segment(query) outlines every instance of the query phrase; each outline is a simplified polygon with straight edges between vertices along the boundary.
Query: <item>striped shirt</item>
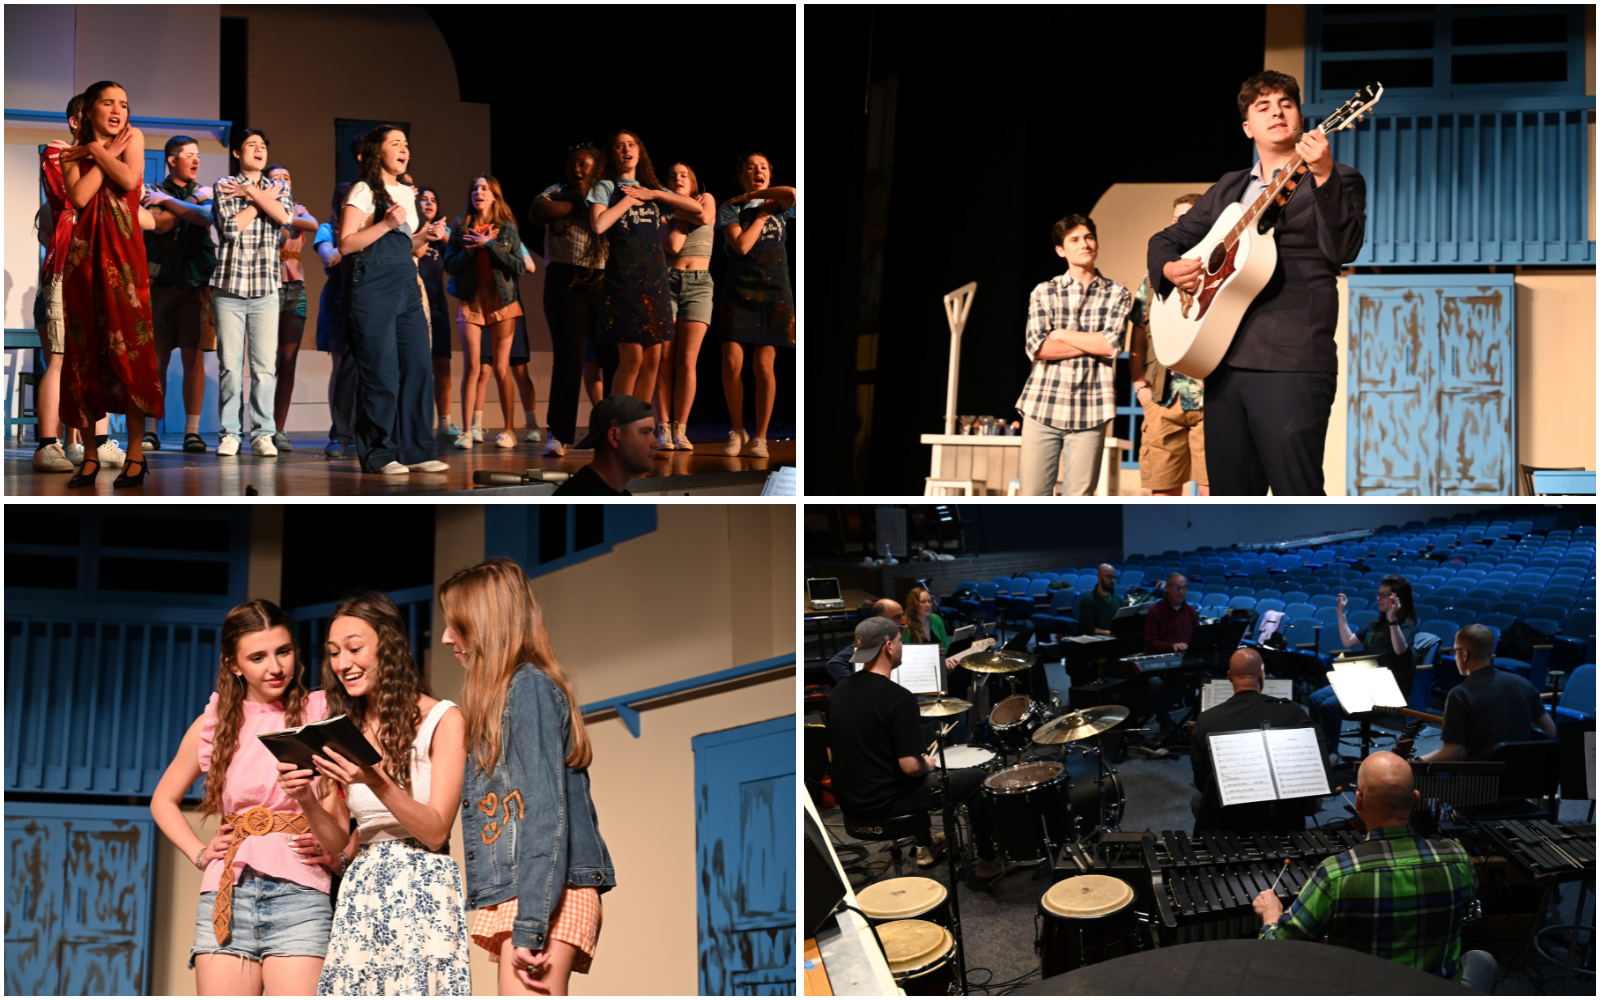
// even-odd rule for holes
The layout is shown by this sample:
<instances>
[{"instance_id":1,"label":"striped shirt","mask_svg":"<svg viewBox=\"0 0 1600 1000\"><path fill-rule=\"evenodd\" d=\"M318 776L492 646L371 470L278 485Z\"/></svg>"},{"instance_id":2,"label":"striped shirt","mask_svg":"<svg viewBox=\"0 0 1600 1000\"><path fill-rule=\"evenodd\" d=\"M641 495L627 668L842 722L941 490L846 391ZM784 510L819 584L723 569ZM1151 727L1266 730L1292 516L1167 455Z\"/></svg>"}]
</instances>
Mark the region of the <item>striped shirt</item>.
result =
<instances>
[{"instance_id":1,"label":"striped shirt","mask_svg":"<svg viewBox=\"0 0 1600 1000\"><path fill-rule=\"evenodd\" d=\"M1327 943L1377 955L1455 981L1461 980L1461 925L1469 904L1476 894L1476 879L1469 856L1458 843L1444 839L1425 839L1408 826L1390 826L1371 831L1366 841L1351 850L1324 860L1280 921L1261 927L1260 938L1315 941L1327 937Z\"/></svg>"},{"instance_id":2,"label":"striped shirt","mask_svg":"<svg viewBox=\"0 0 1600 1000\"><path fill-rule=\"evenodd\" d=\"M210 286L238 296L254 298L277 292L280 286L280 227L259 209L250 226L241 231L235 220L238 212L254 204L243 194L225 198L214 184L214 225L220 238L216 253L217 265L210 278ZM241 186L261 187L271 182L263 174L256 182L243 175L219 179L217 184L229 179ZM277 199L291 218L295 215L292 193L285 187Z\"/></svg>"},{"instance_id":3,"label":"striped shirt","mask_svg":"<svg viewBox=\"0 0 1600 1000\"><path fill-rule=\"evenodd\" d=\"M1054 428L1069 431L1088 430L1110 421L1115 415L1114 381L1116 360L1087 354L1055 361L1036 361L1015 407L1028 417ZM1067 273L1037 285L1031 294L1025 338L1027 356L1033 360L1052 331L1060 329L1101 334L1119 354L1123 349L1123 331L1131 306L1131 292L1097 272L1087 290Z\"/></svg>"}]
</instances>

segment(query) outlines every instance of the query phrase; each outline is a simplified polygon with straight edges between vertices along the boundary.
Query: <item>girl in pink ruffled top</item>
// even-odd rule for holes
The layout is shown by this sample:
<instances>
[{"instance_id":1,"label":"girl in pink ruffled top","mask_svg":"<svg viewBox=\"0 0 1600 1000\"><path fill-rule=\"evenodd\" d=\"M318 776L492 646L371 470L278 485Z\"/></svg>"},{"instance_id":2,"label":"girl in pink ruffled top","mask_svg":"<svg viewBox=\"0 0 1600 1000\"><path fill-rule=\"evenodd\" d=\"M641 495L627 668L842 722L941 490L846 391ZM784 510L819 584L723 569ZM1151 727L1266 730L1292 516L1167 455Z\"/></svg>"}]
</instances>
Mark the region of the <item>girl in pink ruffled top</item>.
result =
<instances>
[{"instance_id":1,"label":"girl in pink ruffled top","mask_svg":"<svg viewBox=\"0 0 1600 1000\"><path fill-rule=\"evenodd\" d=\"M299 803L284 794L278 782L277 760L256 737L261 734L327 718L325 694L308 691L286 614L272 602L254 599L229 611L219 635L222 654L216 692L190 728L152 797L151 813L167 838L204 873L190 959L199 995L315 994L331 930L330 869L338 870L355 849L355 839L327 850L316 842ZM203 772L206 776L202 818L219 813L225 822L208 843L193 831L179 804ZM348 824L348 811L336 789L328 787L324 807Z\"/></svg>"}]
</instances>

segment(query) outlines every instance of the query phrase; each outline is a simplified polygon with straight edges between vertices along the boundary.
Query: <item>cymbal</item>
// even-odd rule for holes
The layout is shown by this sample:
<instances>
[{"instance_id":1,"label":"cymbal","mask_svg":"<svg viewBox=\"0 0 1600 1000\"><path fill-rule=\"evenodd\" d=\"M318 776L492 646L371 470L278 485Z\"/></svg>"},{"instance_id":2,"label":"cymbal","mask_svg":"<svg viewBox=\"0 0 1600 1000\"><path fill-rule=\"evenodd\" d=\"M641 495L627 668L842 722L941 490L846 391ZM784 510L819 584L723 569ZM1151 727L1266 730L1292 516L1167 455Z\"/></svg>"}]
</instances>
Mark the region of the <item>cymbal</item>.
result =
<instances>
[{"instance_id":1,"label":"cymbal","mask_svg":"<svg viewBox=\"0 0 1600 1000\"><path fill-rule=\"evenodd\" d=\"M976 672L993 673L1010 673L1030 668L1036 664L1036 657L1028 653L998 649L992 649L969 656L960 661L960 665Z\"/></svg>"},{"instance_id":2,"label":"cymbal","mask_svg":"<svg viewBox=\"0 0 1600 1000\"><path fill-rule=\"evenodd\" d=\"M1064 744L1105 732L1129 717L1129 709L1119 705L1110 705L1083 709L1071 712L1041 727L1032 734L1032 742L1045 745Z\"/></svg>"},{"instance_id":3,"label":"cymbal","mask_svg":"<svg viewBox=\"0 0 1600 1000\"><path fill-rule=\"evenodd\" d=\"M919 712L922 717L944 717L962 714L972 708L971 702L950 698L944 698L919 704Z\"/></svg>"}]
</instances>

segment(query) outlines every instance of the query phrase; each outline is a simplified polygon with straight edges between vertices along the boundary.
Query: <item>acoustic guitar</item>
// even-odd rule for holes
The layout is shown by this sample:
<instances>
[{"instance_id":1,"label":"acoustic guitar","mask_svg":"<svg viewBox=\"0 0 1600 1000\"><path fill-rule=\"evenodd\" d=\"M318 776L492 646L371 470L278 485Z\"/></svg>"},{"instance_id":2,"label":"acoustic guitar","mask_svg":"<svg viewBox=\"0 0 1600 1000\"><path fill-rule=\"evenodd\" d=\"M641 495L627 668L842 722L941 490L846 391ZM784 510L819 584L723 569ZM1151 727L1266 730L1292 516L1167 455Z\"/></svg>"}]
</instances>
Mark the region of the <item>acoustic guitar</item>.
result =
<instances>
[{"instance_id":1,"label":"acoustic guitar","mask_svg":"<svg viewBox=\"0 0 1600 1000\"><path fill-rule=\"evenodd\" d=\"M1310 170L1297 154L1248 208L1237 203L1226 206L1207 235L1179 259L1195 259L1203 262L1200 284L1193 294L1174 287L1150 303L1150 334L1158 360L1166 367L1197 379L1207 377L1222 360L1247 309L1271 278L1277 263L1275 225ZM1318 125L1316 130L1325 135L1354 125L1364 114L1368 115L1381 98L1383 86L1375 82L1369 83Z\"/></svg>"}]
</instances>

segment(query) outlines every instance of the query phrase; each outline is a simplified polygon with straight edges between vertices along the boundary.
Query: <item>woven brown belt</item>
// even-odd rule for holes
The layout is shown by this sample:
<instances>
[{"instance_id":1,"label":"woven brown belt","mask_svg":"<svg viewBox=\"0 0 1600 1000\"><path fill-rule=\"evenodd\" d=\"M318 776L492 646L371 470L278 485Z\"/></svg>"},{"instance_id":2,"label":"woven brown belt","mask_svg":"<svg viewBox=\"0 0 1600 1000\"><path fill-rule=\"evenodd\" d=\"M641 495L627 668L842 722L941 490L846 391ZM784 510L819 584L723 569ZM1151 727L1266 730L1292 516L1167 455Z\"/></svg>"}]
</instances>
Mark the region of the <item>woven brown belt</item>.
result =
<instances>
[{"instance_id":1,"label":"woven brown belt","mask_svg":"<svg viewBox=\"0 0 1600 1000\"><path fill-rule=\"evenodd\" d=\"M231 898L234 887L233 863L237 850L247 837L276 832L303 833L310 832L309 823L303 813L276 813L264 807L253 807L242 813L224 816L223 821L234 825L232 840L223 861L225 866L213 907L213 926L215 938L219 945L227 943L231 935L231 921L232 913Z\"/></svg>"}]
</instances>

